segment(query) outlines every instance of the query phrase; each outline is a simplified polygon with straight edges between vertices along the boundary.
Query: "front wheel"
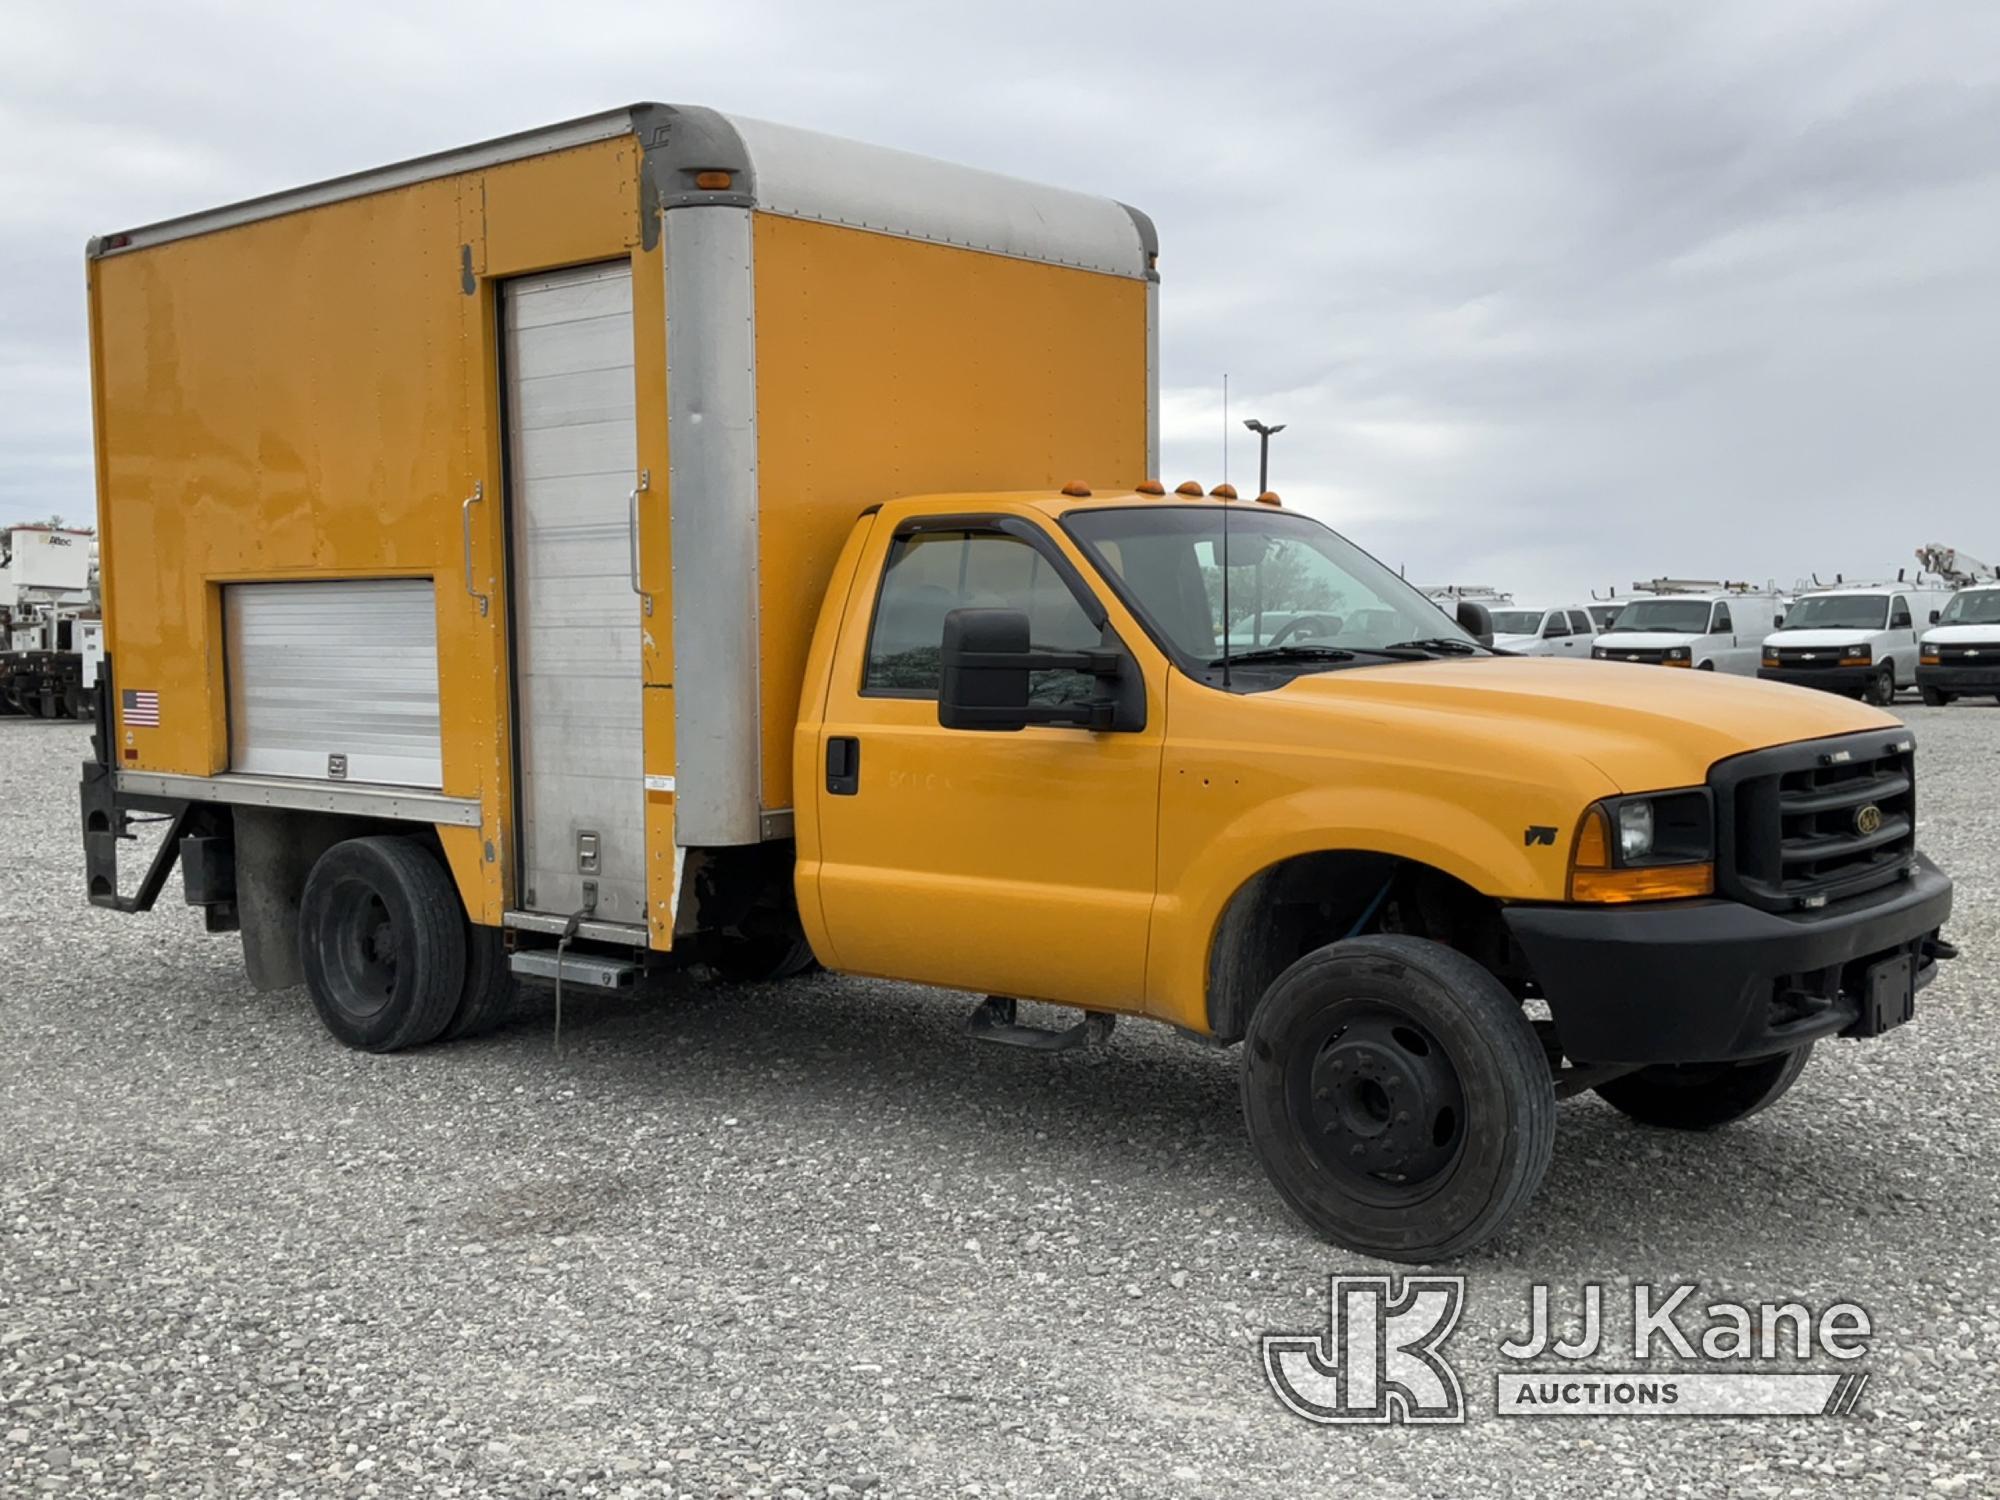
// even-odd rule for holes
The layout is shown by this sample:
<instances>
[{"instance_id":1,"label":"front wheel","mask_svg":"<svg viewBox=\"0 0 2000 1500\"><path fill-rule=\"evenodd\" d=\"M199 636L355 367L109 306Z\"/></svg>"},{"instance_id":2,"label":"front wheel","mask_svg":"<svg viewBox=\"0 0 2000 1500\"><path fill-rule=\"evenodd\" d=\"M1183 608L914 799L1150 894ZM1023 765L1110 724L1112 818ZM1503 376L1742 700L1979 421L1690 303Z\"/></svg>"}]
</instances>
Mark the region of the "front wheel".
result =
<instances>
[{"instance_id":1,"label":"front wheel","mask_svg":"<svg viewBox=\"0 0 2000 1500\"><path fill-rule=\"evenodd\" d=\"M1251 1018L1244 1050L1242 1103L1253 1148L1282 1199L1306 1224L1331 1241L1364 1253L1404 1262L1436 1261L1468 1251L1496 1233L1532 1198L1552 1159L1556 1109L1548 1057L1514 997L1481 965L1441 944L1399 935L1374 935L1330 944L1299 959L1271 985Z\"/></svg>"},{"instance_id":2,"label":"front wheel","mask_svg":"<svg viewBox=\"0 0 2000 1500\"><path fill-rule=\"evenodd\" d=\"M1924 706L1935 708L1945 706L1952 701L1951 695L1939 689L1928 686L1922 686L1919 690L1920 700Z\"/></svg>"},{"instance_id":3,"label":"front wheel","mask_svg":"<svg viewBox=\"0 0 2000 1500\"><path fill-rule=\"evenodd\" d=\"M448 873L426 848L409 838L375 836L347 840L328 849L311 868L301 899L299 922L300 952L308 990L323 1023L336 1038L351 1047L380 1053L422 1045L442 1035L461 1003L466 965L466 918Z\"/></svg>"},{"instance_id":4,"label":"front wheel","mask_svg":"<svg viewBox=\"0 0 2000 1500\"><path fill-rule=\"evenodd\" d=\"M1594 1091L1620 1111L1641 1123L1669 1129L1707 1130L1738 1121L1772 1104L1793 1086L1810 1057L1811 1043L1789 1052L1741 1063L1650 1066L1600 1085Z\"/></svg>"},{"instance_id":5,"label":"front wheel","mask_svg":"<svg viewBox=\"0 0 2000 1500\"><path fill-rule=\"evenodd\" d=\"M1863 692L1864 701L1872 706L1887 707L1893 703L1895 696L1895 681L1892 667L1885 667L1869 677Z\"/></svg>"}]
</instances>

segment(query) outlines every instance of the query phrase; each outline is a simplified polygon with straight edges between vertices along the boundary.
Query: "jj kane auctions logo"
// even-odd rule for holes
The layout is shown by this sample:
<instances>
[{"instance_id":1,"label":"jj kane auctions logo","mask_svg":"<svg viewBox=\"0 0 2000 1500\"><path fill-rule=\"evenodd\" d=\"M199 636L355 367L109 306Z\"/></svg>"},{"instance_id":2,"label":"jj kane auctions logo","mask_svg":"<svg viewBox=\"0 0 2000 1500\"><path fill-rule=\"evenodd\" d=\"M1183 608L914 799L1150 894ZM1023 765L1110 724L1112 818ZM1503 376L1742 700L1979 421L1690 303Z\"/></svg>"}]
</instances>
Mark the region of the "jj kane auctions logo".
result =
<instances>
[{"instance_id":1,"label":"jj kane auctions logo","mask_svg":"<svg viewBox=\"0 0 2000 1500\"><path fill-rule=\"evenodd\" d=\"M1802 1303L1697 1302L1698 1286L1632 1286L1628 1354L1638 1368L1580 1368L1580 1362L1620 1357L1621 1344L1607 1341L1603 1287L1590 1283L1583 1288L1573 1337L1558 1337L1547 1285L1530 1287L1527 1330L1499 1344L1499 1354L1513 1364L1496 1375L1495 1412L1503 1416L1590 1415L1844 1415L1855 1411L1868 1378L1866 1371L1810 1371L1777 1367L1783 1362L1825 1358L1844 1363L1863 1357L1873 1327L1864 1308L1842 1301L1816 1313ZM1334 1276L1326 1332L1266 1335L1261 1342L1263 1370L1276 1396L1289 1410L1313 1423L1463 1423L1467 1411L1460 1376L1443 1351L1465 1307L1465 1278L1409 1275L1398 1285L1388 1276ZM1675 1362L1697 1360L1710 1367L1687 1371Z\"/></svg>"}]
</instances>

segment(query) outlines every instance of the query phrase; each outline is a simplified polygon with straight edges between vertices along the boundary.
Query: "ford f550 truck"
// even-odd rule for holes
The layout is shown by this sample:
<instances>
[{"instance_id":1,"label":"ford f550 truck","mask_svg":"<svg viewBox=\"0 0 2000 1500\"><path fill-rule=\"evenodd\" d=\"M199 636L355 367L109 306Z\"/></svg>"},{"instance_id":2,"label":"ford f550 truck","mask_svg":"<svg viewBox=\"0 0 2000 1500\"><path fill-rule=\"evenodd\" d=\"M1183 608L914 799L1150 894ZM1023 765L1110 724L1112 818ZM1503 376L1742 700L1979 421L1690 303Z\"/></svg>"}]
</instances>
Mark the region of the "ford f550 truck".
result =
<instances>
[{"instance_id":1,"label":"ford f550 truck","mask_svg":"<svg viewBox=\"0 0 2000 1500\"><path fill-rule=\"evenodd\" d=\"M175 866L211 929L238 931L255 986L304 984L328 1030L356 1048L407 1048L491 1026L513 972L608 986L686 960L769 980L819 964L975 993L974 1033L1042 1048L1101 1042L1115 1017L1145 1017L1241 1049L1243 1108L1255 1148L1286 1203L1333 1240L1395 1260L1435 1260L1481 1243L1525 1205L1551 1160L1557 1097L1590 1089L1645 1123L1697 1129L1744 1117L1787 1089L1817 1042L1896 1028L1944 956L1950 884L1915 848L1915 747L1904 725L1860 704L1756 682L1496 655L1476 602L1450 616L1349 542L1277 500L1156 483L1156 240L1146 216L1118 204L693 108L648 104L93 241L88 262L109 655L81 801L90 900L126 912L151 907ZM117 855L136 812L169 818L158 855L122 885ZM1081 1012L1067 1032L1022 1026L1023 997Z\"/></svg>"}]
</instances>

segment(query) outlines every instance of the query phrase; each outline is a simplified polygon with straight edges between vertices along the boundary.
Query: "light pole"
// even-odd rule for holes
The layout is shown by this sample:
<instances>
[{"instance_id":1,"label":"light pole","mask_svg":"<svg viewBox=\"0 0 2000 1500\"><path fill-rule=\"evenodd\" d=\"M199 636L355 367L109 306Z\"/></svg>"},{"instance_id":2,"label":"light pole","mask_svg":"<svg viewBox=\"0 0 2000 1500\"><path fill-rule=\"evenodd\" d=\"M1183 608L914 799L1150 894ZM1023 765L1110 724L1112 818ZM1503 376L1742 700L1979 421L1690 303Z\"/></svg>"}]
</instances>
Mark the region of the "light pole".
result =
<instances>
[{"instance_id":1,"label":"light pole","mask_svg":"<svg viewBox=\"0 0 2000 1500\"><path fill-rule=\"evenodd\" d=\"M1260 477L1258 491L1260 495L1268 492L1268 451L1270 438L1285 429L1286 424L1268 425L1257 419L1248 419L1244 425L1260 437Z\"/></svg>"}]
</instances>

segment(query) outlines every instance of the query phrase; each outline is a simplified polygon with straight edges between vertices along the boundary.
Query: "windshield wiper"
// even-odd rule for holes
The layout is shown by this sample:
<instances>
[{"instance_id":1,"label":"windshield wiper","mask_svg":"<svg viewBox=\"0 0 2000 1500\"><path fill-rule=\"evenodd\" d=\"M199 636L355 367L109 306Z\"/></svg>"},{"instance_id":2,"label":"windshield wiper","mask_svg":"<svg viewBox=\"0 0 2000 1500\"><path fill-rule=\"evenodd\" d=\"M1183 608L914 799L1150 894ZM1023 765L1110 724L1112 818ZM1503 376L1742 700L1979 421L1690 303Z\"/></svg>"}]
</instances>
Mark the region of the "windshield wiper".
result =
<instances>
[{"instance_id":1,"label":"windshield wiper","mask_svg":"<svg viewBox=\"0 0 2000 1500\"><path fill-rule=\"evenodd\" d=\"M1267 662L1291 660L1308 661L1346 661L1355 659L1355 651L1335 647L1289 644L1280 646L1256 648L1242 651L1231 651L1226 659L1231 664ZM1211 667L1222 667L1226 658L1218 657L1207 663Z\"/></svg>"},{"instance_id":2,"label":"windshield wiper","mask_svg":"<svg viewBox=\"0 0 2000 1500\"><path fill-rule=\"evenodd\" d=\"M1474 643L1456 638L1421 638L1391 644L1380 649L1385 652L1414 651L1452 655L1467 655L1476 654L1482 649Z\"/></svg>"}]
</instances>

